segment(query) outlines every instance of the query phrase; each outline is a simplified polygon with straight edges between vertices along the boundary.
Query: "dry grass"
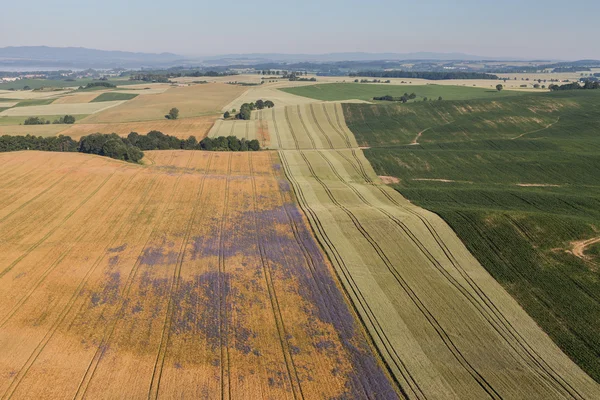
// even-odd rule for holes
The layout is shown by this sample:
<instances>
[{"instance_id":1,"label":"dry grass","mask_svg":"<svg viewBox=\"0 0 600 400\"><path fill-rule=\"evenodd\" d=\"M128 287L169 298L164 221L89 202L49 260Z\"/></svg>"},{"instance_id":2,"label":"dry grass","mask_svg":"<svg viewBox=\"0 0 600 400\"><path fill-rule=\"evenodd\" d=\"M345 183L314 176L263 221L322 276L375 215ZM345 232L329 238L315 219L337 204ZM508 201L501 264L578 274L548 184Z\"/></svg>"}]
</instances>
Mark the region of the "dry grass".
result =
<instances>
[{"instance_id":1,"label":"dry grass","mask_svg":"<svg viewBox=\"0 0 600 400\"><path fill-rule=\"evenodd\" d=\"M111 102L90 103L68 104L56 104L54 103L46 105L36 106L18 107L5 110L0 113L0 116L36 116L59 115L63 115L67 114L74 115L85 115L97 113L120 105L124 103L123 101L113 101Z\"/></svg>"},{"instance_id":2,"label":"dry grass","mask_svg":"<svg viewBox=\"0 0 600 400\"><path fill-rule=\"evenodd\" d=\"M199 141L206 136L216 120L215 116L208 116L204 117L179 119L177 120L167 120L165 119L157 121L117 123L95 124L90 124L84 123L73 125L60 133L70 136L76 140L83 136L95 133L116 133L122 136L126 136L131 132L136 132L143 134L153 130L157 130L163 133L182 138L187 138L194 135Z\"/></svg>"},{"instance_id":3,"label":"dry grass","mask_svg":"<svg viewBox=\"0 0 600 400\"><path fill-rule=\"evenodd\" d=\"M205 84L186 87L173 87L163 93L139 96L118 107L89 117L83 123L100 123L131 122L157 120L162 120L172 107L178 108L180 112L180 118L187 118L203 116L209 114L220 113L220 109L234 98L240 95L245 89L237 86L218 84Z\"/></svg>"},{"instance_id":4,"label":"dry grass","mask_svg":"<svg viewBox=\"0 0 600 400\"><path fill-rule=\"evenodd\" d=\"M391 384L370 351L363 332L346 303L330 267L310 231L278 166L276 153L223 153L167 151L146 154L154 165L144 167L84 154L24 152L0 154L0 317L0 396L4 398L265 398L366 398L375 393L384 399L397 397Z\"/></svg>"}]
</instances>

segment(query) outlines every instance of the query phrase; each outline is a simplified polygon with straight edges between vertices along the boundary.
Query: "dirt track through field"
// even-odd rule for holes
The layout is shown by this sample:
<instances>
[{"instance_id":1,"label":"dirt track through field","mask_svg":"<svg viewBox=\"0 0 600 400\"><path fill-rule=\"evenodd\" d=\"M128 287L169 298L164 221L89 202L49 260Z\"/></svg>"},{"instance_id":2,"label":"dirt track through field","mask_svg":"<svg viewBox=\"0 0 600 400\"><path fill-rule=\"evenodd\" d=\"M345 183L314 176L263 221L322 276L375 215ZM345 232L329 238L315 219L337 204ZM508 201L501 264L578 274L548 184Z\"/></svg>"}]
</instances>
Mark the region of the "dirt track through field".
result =
<instances>
[{"instance_id":1,"label":"dirt track through field","mask_svg":"<svg viewBox=\"0 0 600 400\"><path fill-rule=\"evenodd\" d=\"M284 170L315 233L327 253L386 364L408 398L594 398L600 396L600 388L564 354L511 297L472 256L450 228L437 216L413 205L378 179L347 128L339 104L313 104L275 108L265 114L273 140L272 146L279 148Z\"/></svg>"},{"instance_id":2,"label":"dirt track through field","mask_svg":"<svg viewBox=\"0 0 600 400\"><path fill-rule=\"evenodd\" d=\"M0 399L51 398L367 398L371 396L396 399L398 393L373 354L364 331L349 306L333 270L309 230L308 223L299 210L275 152L245 153L220 153L185 151L146 152L152 166L144 167L77 153L18 152L0 154L0 253Z\"/></svg>"}]
</instances>

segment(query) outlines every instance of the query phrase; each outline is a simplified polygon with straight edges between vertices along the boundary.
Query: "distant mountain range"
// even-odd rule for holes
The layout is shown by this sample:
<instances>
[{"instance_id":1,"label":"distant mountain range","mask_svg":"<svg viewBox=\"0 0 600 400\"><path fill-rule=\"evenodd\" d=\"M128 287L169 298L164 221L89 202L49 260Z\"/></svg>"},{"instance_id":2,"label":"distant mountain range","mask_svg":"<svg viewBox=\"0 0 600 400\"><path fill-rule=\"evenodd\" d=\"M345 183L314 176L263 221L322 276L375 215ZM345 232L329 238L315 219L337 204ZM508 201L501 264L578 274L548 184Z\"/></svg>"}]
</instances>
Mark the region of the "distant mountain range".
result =
<instances>
[{"instance_id":1,"label":"distant mountain range","mask_svg":"<svg viewBox=\"0 0 600 400\"><path fill-rule=\"evenodd\" d=\"M364 61L387 60L393 61L412 60L427 60L446 61L453 60L476 61L484 60L495 61L515 61L519 59L483 57L461 53L443 53L425 52L403 53L377 53L351 52L320 54L291 54L269 53L233 54L210 56L184 56L171 53L147 53L99 50L75 47L26 46L28 47L10 47L0 48L0 69L25 69L56 68L73 69L98 68L139 68L143 67L158 68L189 65L204 65L208 66L227 65L249 65L261 63L333 62L338 61Z\"/></svg>"},{"instance_id":2,"label":"distant mountain range","mask_svg":"<svg viewBox=\"0 0 600 400\"><path fill-rule=\"evenodd\" d=\"M131 68L166 66L179 65L185 57L170 53L159 53L161 54L115 51L98 50L76 47L26 46L28 47L10 47L0 48L0 67L25 67L76 68L112 68L116 67Z\"/></svg>"},{"instance_id":3,"label":"distant mountain range","mask_svg":"<svg viewBox=\"0 0 600 400\"><path fill-rule=\"evenodd\" d=\"M485 60L504 61L515 61L520 59L514 58L500 58L476 56L462 53L446 53L424 52L402 53L377 53L355 52L345 52L341 53L313 54L290 54L268 53L236 54L222 55L202 58L205 62L210 63L217 61L229 61L233 60L238 61L281 62L300 62L304 61L311 62L359 61L388 60L398 61L407 60L435 60L439 61L452 60L477 61Z\"/></svg>"}]
</instances>

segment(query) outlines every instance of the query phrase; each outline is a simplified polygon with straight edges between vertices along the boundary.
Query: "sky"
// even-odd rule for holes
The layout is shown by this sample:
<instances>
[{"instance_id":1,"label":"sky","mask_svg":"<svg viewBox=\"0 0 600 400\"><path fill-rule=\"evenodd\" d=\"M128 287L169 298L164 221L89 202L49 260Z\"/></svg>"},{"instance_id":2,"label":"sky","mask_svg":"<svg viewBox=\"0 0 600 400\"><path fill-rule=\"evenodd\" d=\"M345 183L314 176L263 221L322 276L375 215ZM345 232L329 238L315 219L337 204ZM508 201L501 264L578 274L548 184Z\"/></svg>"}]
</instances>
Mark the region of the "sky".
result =
<instances>
[{"instance_id":1,"label":"sky","mask_svg":"<svg viewBox=\"0 0 600 400\"><path fill-rule=\"evenodd\" d=\"M4 2L0 10L0 47L41 45L65 47L70 46L110 50L150 52L170 52L187 56L196 56L237 53L304 53L315 54L339 52L459 52L486 57L510 57L530 59L600 59L600 0L545 1L521 0L494 1L490 0L379 0L363 1L351 0L255 1L217 1L179 0L171 2L152 0L39 0L17 1Z\"/></svg>"}]
</instances>

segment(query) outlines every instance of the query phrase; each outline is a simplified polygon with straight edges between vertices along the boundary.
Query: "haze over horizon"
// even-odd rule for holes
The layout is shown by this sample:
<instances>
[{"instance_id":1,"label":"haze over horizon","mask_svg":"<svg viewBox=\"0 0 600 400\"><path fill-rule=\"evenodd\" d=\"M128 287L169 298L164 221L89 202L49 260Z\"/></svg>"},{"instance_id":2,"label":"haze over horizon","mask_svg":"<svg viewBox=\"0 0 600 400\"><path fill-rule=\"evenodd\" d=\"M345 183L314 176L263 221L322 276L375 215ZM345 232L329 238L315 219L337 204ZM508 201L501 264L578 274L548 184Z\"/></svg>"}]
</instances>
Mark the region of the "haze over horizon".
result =
<instances>
[{"instance_id":1,"label":"haze over horizon","mask_svg":"<svg viewBox=\"0 0 600 400\"><path fill-rule=\"evenodd\" d=\"M366 6L363 2L334 0L325 3L308 0L299 5L273 6L233 0L225 7L217 3L182 1L174 8L165 8L164 3L135 0L124 3L114 0L78 2L73 0L47 1L34 0L26 3L11 2L3 6L3 14L15 16L0 24L0 46L31 46L82 47L98 49L156 53L169 52L190 57L237 53L296 53L316 54L345 52L398 53L425 52L462 53L486 57L499 57L529 59L583 59L600 57L600 42L591 40L597 33L595 16L600 12L600 3L587 0L574 0L566 8L564 2L549 0L541 8L538 1L507 0L499 7L490 2L463 0L460 8L454 3L438 0L416 3L405 1L377 0ZM567 18L571 10L576 13Z\"/></svg>"}]
</instances>

